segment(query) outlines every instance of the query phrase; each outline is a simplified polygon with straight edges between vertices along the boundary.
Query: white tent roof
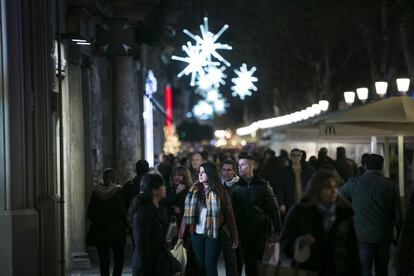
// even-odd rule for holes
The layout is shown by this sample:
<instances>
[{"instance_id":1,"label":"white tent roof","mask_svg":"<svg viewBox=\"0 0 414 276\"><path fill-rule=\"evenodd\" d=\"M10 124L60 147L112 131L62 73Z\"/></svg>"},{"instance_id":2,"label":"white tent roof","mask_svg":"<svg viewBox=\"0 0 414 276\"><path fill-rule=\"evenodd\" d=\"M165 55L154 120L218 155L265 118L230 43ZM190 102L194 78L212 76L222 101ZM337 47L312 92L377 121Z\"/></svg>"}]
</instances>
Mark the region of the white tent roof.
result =
<instances>
[{"instance_id":1,"label":"white tent roof","mask_svg":"<svg viewBox=\"0 0 414 276\"><path fill-rule=\"evenodd\" d=\"M407 96L402 96L398 97L392 97L346 110L325 118L325 123L414 123L414 99Z\"/></svg>"},{"instance_id":2,"label":"white tent roof","mask_svg":"<svg viewBox=\"0 0 414 276\"><path fill-rule=\"evenodd\" d=\"M349 136L388 136L401 135L410 136L414 135L414 99L406 96L392 97L375 102L327 115L323 117L315 119L312 124L316 127L319 126L319 135L324 137Z\"/></svg>"}]
</instances>

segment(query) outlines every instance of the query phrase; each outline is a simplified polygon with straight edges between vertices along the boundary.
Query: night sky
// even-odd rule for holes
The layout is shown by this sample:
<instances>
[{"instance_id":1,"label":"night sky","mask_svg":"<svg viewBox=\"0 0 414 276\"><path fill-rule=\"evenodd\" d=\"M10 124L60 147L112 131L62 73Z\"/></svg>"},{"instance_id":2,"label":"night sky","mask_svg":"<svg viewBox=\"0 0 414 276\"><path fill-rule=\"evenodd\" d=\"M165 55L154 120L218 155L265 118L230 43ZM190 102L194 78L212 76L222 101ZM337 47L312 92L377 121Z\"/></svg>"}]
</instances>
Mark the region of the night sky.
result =
<instances>
[{"instance_id":1,"label":"night sky","mask_svg":"<svg viewBox=\"0 0 414 276\"><path fill-rule=\"evenodd\" d=\"M238 126L257 120L285 114L301 109L324 98L330 100L332 109L336 109L343 98L343 92L363 86L370 88L370 98L374 97L374 81L381 77L390 82L389 94L395 93L395 77L400 76L414 76L414 33L412 29L414 25L414 2L407 0L392 1L378 0L360 0L338 1L316 0L312 1L302 0L289 1L275 0L248 1L244 0L232 1L185 1L174 7L181 10L178 22L171 25L178 34L167 41L175 48L174 54L182 56L181 45L190 39L181 31L184 27L194 33L199 33L198 25L202 23L202 18L208 15L210 28L213 32L217 32L224 24L229 24L229 28L219 40L223 43L227 43L234 47L232 51L221 51L222 55L234 65L225 72L228 76L226 85L219 88L228 100L230 106L226 115L214 119L216 126ZM258 91L244 101L232 97L230 88L233 69L245 62L250 66L257 66ZM178 86L192 90L189 77L184 77L176 82ZM171 72L175 74L182 70L183 64L179 62L173 62ZM166 7L166 14L173 9L175 4L171 1Z\"/></svg>"}]
</instances>

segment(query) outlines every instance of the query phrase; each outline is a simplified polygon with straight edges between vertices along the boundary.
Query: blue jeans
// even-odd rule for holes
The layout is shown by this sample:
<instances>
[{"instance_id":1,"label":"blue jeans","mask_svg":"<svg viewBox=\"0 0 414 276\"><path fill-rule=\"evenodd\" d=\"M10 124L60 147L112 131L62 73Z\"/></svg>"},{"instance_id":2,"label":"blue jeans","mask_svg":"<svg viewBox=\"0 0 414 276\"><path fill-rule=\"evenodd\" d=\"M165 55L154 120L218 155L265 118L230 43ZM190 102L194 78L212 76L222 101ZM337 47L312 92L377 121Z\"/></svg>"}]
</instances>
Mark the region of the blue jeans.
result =
<instances>
[{"instance_id":1,"label":"blue jeans","mask_svg":"<svg viewBox=\"0 0 414 276\"><path fill-rule=\"evenodd\" d=\"M218 239L211 239L207 238L203 235L197 234L193 234L191 237L191 241L196 261L198 271L199 275L212 276L218 276L217 263L218 265L218 259L221 249L221 241Z\"/></svg>"},{"instance_id":2,"label":"blue jeans","mask_svg":"<svg viewBox=\"0 0 414 276\"><path fill-rule=\"evenodd\" d=\"M359 255L361 263L363 274L365 276L372 276L372 269L374 264L375 270L375 276L388 276L388 266L390 255L390 243L359 243Z\"/></svg>"}]
</instances>

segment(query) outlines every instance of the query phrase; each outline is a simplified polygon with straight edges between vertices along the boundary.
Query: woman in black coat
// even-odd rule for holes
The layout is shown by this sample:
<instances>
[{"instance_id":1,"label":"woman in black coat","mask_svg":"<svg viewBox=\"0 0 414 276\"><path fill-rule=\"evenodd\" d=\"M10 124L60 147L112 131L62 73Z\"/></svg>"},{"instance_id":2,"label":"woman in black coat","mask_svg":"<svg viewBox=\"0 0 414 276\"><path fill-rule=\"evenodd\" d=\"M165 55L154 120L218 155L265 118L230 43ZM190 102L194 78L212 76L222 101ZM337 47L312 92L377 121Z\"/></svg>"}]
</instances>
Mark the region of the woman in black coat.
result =
<instances>
[{"instance_id":1,"label":"woman in black coat","mask_svg":"<svg viewBox=\"0 0 414 276\"><path fill-rule=\"evenodd\" d=\"M287 256L296 260L299 268L311 271L318 272L320 276L362 275L358 254L358 246L353 221L353 211L349 203L339 195L337 193L337 186L340 181L335 173L324 170L318 170L311 179L306 191L300 202L292 208L287 217L281 233L281 246L282 252Z\"/></svg>"},{"instance_id":2,"label":"woman in black coat","mask_svg":"<svg viewBox=\"0 0 414 276\"><path fill-rule=\"evenodd\" d=\"M112 249L114 261L113 275L118 276L122 275L124 259L124 249L126 242L126 210L122 192L121 194L122 187L116 184L118 180L116 173L113 169L109 168L104 170L103 181L105 182L94 186L92 195L89 204L87 212L88 217L91 222L91 226L87 236L87 244L96 246L98 252L100 267L100 273L105 276L109 276L110 262L110 250Z\"/></svg>"},{"instance_id":3,"label":"woman in black coat","mask_svg":"<svg viewBox=\"0 0 414 276\"><path fill-rule=\"evenodd\" d=\"M167 217L167 211L165 207L160 206L160 202L166 195L166 190L162 176L155 173L148 173L143 178L141 184L141 193L136 207L133 211L132 226L132 231L136 245L134 249L132 263L134 276L169 276L180 270L179 263L177 268L177 262L173 257L170 252L167 245L166 238L167 229L169 224Z\"/></svg>"}]
</instances>

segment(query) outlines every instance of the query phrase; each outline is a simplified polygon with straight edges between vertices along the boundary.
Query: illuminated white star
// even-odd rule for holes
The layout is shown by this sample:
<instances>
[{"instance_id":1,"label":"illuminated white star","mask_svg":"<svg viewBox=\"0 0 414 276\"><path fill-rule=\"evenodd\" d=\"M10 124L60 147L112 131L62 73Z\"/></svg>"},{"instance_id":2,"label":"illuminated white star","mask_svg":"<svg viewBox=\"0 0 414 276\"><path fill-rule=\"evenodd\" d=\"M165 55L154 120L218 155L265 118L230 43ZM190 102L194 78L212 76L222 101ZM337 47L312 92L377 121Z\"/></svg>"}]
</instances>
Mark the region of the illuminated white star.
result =
<instances>
[{"instance_id":1,"label":"illuminated white star","mask_svg":"<svg viewBox=\"0 0 414 276\"><path fill-rule=\"evenodd\" d=\"M207 91L206 100L209 102L214 102L220 98L218 97L221 97L220 93L215 89L212 89Z\"/></svg>"},{"instance_id":2,"label":"illuminated white star","mask_svg":"<svg viewBox=\"0 0 414 276\"><path fill-rule=\"evenodd\" d=\"M172 59L188 63L188 65L176 76L180 78L184 75L188 75L191 74L191 81L189 85L194 86L196 82L196 78L200 76L200 74L204 74L204 66L214 65L219 65L219 62L213 62L206 59L201 55L201 50L193 45L188 41L187 44L182 46L183 51L187 54L187 57L172 56Z\"/></svg>"},{"instance_id":3,"label":"illuminated white star","mask_svg":"<svg viewBox=\"0 0 414 276\"><path fill-rule=\"evenodd\" d=\"M227 108L228 104L224 98L218 98L214 103L214 110L216 114L221 115L225 113Z\"/></svg>"},{"instance_id":4,"label":"illuminated white star","mask_svg":"<svg viewBox=\"0 0 414 276\"><path fill-rule=\"evenodd\" d=\"M202 56L208 60L211 60L213 57L222 62L227 66L230 66L230 63L221 56L216 50L230 50L233 48L227 44L218 43L217 41L222 34L226 31L229 26L227 24L223 26L219 32L215 34L209 31L208 24L208 18L204 16L204 25L200 25L201 37L199 35L195 35L189 31L185 29L182 31L190 37L195 40L197 48L199 47Z\"/></svg>"},{"instance_id":5,"label":"illuminated white star","mask_svg":"<svg viewBox=\"0 0 414 276\"><path fill-rule=\"evenodd\" d=\"M257 87L253 83L258 81L258 78L254 77L253 75L256 70L256 67L252 67L249 71L247 68L247 65L243 63L239 70L235 70L233 71L237 74L237 78L232 78L232 81L235 85L231 87L232 91L233 89L232 96L239 96L243 101L246 96L250 96L252 95L252 91L257 91Z\"/></svg>"},{"instance_id":6,"label":"illuminated white star","mask_svg":"<svg viewBox=\"0 0 414 276\"><path fill-rule=\"evenodd\" d=\"M207 90L213 88L217 89L218 88L226 83L224 79L228 76L227 75L223 73L226 68L225 66L220 67L212 66L214 65L211 65L204 67L204 73L200 73L197 80L196 81L196 85L197 83L199 89L203 90Z\"/></svg>"},{"instance_id":7,"label":"illuminated white star","mask_svg":"<svg viewBox=\"0 0 414 276\"><path fill-rule=\"evenodd\" d=\"M193 108L193 115L202 120L208 120L208 119L212 118L214 111L213 106L209 103L203 100L200 100Z\"/></svg>"}]
</instances>

